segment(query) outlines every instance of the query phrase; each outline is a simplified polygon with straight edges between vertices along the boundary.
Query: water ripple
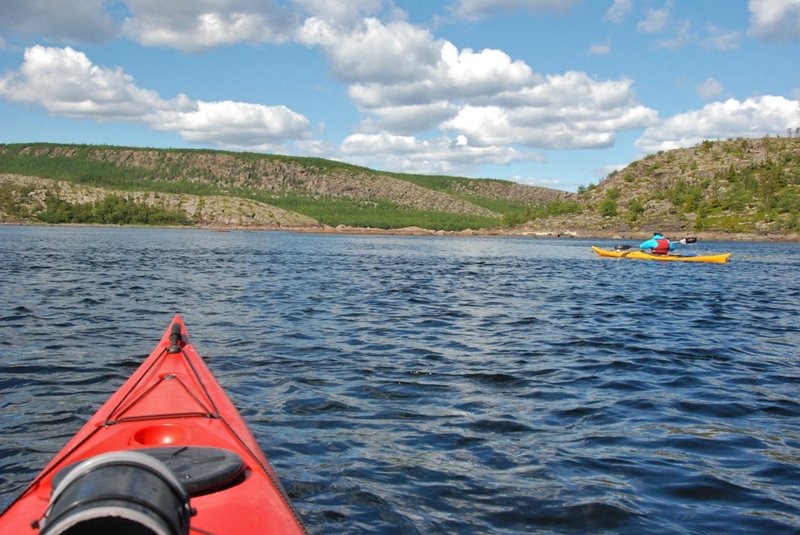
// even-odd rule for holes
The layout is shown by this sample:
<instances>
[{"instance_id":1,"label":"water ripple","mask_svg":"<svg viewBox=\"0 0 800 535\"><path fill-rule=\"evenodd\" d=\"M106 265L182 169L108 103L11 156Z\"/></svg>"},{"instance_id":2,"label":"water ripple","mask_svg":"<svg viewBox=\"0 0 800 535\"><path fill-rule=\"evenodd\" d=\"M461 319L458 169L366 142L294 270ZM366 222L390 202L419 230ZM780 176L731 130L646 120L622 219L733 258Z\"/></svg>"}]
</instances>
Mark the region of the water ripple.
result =
<instances>
[{"instance_id":1,"label":"water ripple","mask_svg":"<svg viewBox=\"0 0 800 535\"><path fill-rule=\"evenodd\" d=\"M174 313L184 314L195 344L241 411L270 458L311 533L800 533L800 365L799 356L800 254L792 244L706 243L709 251L733 250L731 265L666 265L595 258L583 240L319 236L291 234L120 229L0 227L0 434L0 504L5 507L43 465L144 358Z\"/></svg>"}]
</instances>

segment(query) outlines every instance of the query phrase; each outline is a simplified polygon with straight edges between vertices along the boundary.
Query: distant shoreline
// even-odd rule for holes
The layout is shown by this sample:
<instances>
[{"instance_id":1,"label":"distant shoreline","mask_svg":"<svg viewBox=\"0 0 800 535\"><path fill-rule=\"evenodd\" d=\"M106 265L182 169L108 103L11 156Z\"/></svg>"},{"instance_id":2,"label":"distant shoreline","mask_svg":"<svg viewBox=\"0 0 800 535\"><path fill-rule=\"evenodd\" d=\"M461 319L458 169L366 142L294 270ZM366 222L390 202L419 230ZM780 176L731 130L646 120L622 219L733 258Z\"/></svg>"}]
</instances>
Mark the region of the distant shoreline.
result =
<instances>
[{"instance_id":1,"label":"distant shoreline","mask_svg":"<svg viewBox=\"0 0 800 535\"><path fill-rule=\"evenodd\" d=\"M468 229L461 231L447 231L416 228L384 229L339 226L335 227L313 228L273 229L309 233L333 234L372 235L440 236L471 237L519 237L561 239L643 240L649 238L652 233L631 231L621 232L585 230L569 230L555 231L511 229ZM664 232L668 237L675 240L688 236L692 236L704 241L796 242L800 242L800 233L781 234L775 233L729 233L713 231L715 232ZM237 227L224 230L271 230L269 229L256 229L244 227Z\"/></svg>"},{"instance_id":2,"label":"distant shoreline","mask_svg":"<svg viewBox=\"0 0 800 535\"><path fill-rule=\"evenodd\" d=\"M563 239L641 240L649 237L649 232L574 229L548 230L519 228L509 229L467 229L458 231L433 230L416 227L385 229L366 227L353 227L342 225L336 227L324 226L293 227L220 225L208 226L172 226L138 225L70 224L43 224L27 222L0 222L2 226L36 227L113 228L146 228L155 229L162 228L192 230L207 230L221 232L235 231L262 232L291 232L315 234L411 236L491 237L517 237ZM800 242L800 233L732 233L716 231L693 232L664 230L666 236L675 240L691 235L703 241L780 242Z\"/></svg>"}]
</instances>

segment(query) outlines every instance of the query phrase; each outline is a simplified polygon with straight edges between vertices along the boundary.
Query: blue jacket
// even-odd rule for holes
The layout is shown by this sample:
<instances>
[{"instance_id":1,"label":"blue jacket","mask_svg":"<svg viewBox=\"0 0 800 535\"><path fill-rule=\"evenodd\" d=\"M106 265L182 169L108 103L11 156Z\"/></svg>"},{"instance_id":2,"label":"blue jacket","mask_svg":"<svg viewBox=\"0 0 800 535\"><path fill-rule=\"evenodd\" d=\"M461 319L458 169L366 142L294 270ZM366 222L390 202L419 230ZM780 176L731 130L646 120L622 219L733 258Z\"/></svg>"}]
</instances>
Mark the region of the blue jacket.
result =
<instances>
[{"instance_id":1,"label":"blue jacket","mask_svg":"<svg viewBox=\"0 0 800 535\"><path fill-rule=\"evenodd\" d=\"M643 250L656 248L658 245L657 240L661 239L665 239L663 235L659 234L655 234L652 238L640 244L639 249ZM674 243L668 240L669 244L669 250L671 251L675 249Z\"/></svg>"}]
</instances>

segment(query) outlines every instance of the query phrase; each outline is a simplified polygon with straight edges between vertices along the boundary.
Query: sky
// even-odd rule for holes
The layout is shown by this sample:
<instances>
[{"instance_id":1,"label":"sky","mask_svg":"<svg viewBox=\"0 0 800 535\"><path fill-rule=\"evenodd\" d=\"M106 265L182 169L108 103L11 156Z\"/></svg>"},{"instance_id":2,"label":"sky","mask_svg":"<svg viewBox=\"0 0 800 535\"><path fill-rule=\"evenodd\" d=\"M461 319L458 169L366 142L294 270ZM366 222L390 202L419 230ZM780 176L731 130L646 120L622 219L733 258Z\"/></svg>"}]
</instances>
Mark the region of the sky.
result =
<instances>
[{"instance_id":1,"label":"sky","mask_svg":"<svg viewBox=\"0 0 800 535\"><path fill-rule=\"evenodd\" d=\"M55 142L166 148L206 148L328 158L387 171L502 179L568 191L600 182L608 173L652 153L718 139L788 135L800 127L800 0L81 0L1 0L0 5L0 143Z\"/></svg>"}]
</instances>

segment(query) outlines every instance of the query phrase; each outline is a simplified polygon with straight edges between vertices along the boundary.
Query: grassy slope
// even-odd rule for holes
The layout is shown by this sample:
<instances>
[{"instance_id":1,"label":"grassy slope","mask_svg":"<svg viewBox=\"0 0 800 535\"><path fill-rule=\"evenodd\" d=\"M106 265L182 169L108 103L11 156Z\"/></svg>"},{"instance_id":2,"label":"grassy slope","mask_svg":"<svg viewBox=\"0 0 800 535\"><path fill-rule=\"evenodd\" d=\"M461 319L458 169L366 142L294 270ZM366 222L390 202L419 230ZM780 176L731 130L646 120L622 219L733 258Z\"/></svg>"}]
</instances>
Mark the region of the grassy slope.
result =
<instances>
[{"instance_id":1,"label":"grassy slope","mask_svg":"<svg viewBox=\"0 0 800 535\"><path fill-rule=\"evenodd\" d=\"M339 197L304 195L297 192L267 193L253 189L233 189L221 183L191 182L174 175L170 176L160 169L157 173L150 169L126 166L90 158L90 152L101 150L116 150L119 146L40 144L3 145L0 154L0 172L48 178L125 191L138 190L199 195L228 195L256 200L315 218L322 223L334 226L339 224L383 228L396 228L413 225L427 228L451 230L497 226L500 219L470 215L409 209L388 201L367 202ZM504 214L524 210L524 203L465 193L455 187L457 183L472 179L454 177L380 173L370 169L325 159L204 150L172 149L157 149L160 153L176 152L184 154L222 154L236 158L245 164L251 160L266 159L298 164L321 173L346 172L387 176L408 181L422 187L444 192L485 208ZM31 148L68 148L73 153L68 157L36 156L22 153Z\"/></svg>"}]
</instances>

